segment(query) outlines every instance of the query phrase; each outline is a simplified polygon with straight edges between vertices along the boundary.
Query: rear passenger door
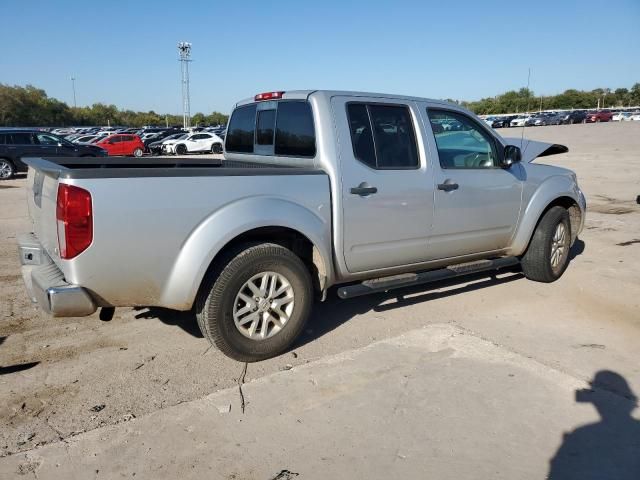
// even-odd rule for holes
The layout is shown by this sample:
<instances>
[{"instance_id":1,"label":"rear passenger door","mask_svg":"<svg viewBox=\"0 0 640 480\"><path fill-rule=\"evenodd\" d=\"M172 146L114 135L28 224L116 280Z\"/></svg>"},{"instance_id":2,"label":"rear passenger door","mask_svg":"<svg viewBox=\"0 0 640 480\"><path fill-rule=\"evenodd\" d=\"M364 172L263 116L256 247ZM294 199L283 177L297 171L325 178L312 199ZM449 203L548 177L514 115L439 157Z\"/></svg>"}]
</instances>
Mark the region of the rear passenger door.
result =
<instances>
[{"instance_id":1,"label":"rear passenger door","mask_svg":"<svg viewBox=\"0 0 640 480\"><path fill-rule=\"evenodd\" d=\"M10 133L7 133L8 141L8 149L11 155L15 155L17 158L34 157L38 157L42 156L39 148L37 144L33 133L29 132L14 132Z\"/></svg>"},{"instance_id":2,"label":"rear passenger door","mask_svg":"<svg viewBox=\"0 0 640 480\"><path fill-rule=\"evenodd\" d=\"M427 242L433 217L433 185L417 120L420 116L414 103L375 98L333 97L332 102L333 113L336 124L342 181L342 239L344 260L349 272L354 273L400 266L425 261L428 256Z\"/></svg>"}]
</instances>

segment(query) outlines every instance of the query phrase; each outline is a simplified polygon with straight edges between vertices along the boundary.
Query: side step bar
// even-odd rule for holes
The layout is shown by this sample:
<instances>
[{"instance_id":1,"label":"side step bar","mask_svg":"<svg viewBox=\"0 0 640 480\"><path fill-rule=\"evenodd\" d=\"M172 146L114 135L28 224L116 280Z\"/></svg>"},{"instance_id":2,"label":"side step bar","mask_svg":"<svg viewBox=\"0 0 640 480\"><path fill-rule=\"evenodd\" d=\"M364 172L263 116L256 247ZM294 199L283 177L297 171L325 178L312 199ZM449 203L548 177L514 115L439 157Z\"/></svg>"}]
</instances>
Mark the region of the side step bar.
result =
<instances>
[{"instance_id":1,"label":"side step bar","mask_svg":"<svg viewBox=\"0 0 640 480\"><path fill-rule=\"evenodd\" d=\"M338 292L338 296L343 299L346 299L374 293L384 292L395 289L449 279L461 276L485 271L498 270L514 266L519 264L519 259L515 257L504 257L491 260L482 260L454 265L439 269L421 272L404 274L368 280L357 284L339 287Z\"/></svg>"}]
</instances>

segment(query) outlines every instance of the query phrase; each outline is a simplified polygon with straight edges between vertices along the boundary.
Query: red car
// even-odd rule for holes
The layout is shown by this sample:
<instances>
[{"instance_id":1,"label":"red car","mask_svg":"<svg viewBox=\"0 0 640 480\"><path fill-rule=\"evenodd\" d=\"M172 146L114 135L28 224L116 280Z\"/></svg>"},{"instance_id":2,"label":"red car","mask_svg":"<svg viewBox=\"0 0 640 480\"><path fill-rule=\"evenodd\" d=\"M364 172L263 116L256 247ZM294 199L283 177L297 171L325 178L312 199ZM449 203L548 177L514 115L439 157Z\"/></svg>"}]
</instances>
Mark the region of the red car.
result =
<instances>
[{"instance_id":1,"label":"red car","mask_svg":"<svg viewBox=\"0 0 640 480\"><path fill-rule=\"evenodd\" d=\"M585 121L587 123L591 123L608 122L612 120L613 114L610 110L600 110L596 112L588 112Z\"/></svg>"},{"instance_id":2,"label":"red car","mask_svg":"<svg viewBox=\"0 0 640 480\"><path fill-rule=\"evenodd\" d=\"M138 135L125 134L116 134L107 136L95 144L106 150L110 156L129 156L142 157L144 150L144 144Z\"/></svg>"}]
</instances>

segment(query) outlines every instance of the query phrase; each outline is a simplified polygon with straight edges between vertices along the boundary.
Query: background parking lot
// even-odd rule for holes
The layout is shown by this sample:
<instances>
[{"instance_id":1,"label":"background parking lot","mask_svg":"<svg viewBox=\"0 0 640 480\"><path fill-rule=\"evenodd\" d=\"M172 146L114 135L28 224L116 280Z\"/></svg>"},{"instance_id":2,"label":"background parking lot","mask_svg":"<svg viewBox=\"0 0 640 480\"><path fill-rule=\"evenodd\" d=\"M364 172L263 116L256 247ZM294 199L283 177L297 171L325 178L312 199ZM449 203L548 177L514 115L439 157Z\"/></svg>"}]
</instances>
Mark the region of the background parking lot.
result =
<instances>
[{"instance_id":1,"label":"background parking lot","mask_svg":"<svg viewBox=\"0 0 640 480\"><path fill-rule=\"evenodd\" d=\"M526 137L568 145L570 153L537 160L574 169L588 201L586 228L573 249L570 267L558 283L542 284L527 281L517 271L473 278L467 281L411 289L341 302L332 293L328 301L317 308L297 348L279 357L247 366L246 383L272 373L356 349L427 326L448 324L508 351L531 359L546 369L585 382L602 369L618 372L640 395L640 365L637 352L640 341L640 206L635 201L640 192L640 122L552 126L525 130ZM155 309L119 309L111 322L101 322L97 315L76 319L51 319L31 305L24 292L15 245L17 233L29 230L25 198L24 177L0 184L0 428L2 456L24 451L45 443L56 442L102 426L124 422L237 385L245 366L218 353L202 337L191 314ZM555 436L559 446L563 431L576 426L540 424L538 428ZM504 136L520 136L520 128L499 131ZM561 391L554 401L575 402Z\"/></svg>"}]
</instances>

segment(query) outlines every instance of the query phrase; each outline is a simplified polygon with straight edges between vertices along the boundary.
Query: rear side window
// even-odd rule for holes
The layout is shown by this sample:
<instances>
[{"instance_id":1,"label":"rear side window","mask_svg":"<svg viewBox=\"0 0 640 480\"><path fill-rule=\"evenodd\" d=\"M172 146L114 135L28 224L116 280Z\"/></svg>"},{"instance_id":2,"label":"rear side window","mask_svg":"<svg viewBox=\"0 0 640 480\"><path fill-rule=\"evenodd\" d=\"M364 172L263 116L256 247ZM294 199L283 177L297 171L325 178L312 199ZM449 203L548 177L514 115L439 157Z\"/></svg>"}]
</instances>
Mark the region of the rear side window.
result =
<instances>
[{"instance_id":1,"label":"rear side window","mask_svg":"<svg viewBox=\"0 0 640 480\"><path fill-rule=\"evenodd\" d=\"M365 104L349 104L347 107L353 150L356 158L370 167L375 169L377 166L376 157L372 131L367 108Z\"/></svg>"},{"instance_id":2,"label":"rear side window","mask_svg":"<svg viewBox=\"0 0 640 480\"><path fill-rule=\"evenodd\" d=\"M267 108L256 112L257 108L256 104L240 107L233 112L227 131L226 148L227 152L254 153L266 155L304 157L312 157L316 155L315 134L311 105L305 101L290 101L284 100L275 102L275 108ZM258 150L254 146L263 146Z\"/></svg>"},{"instance_id":3,"label":"rear side window","mask_svg":"<svg viewBox=\"0 0 640 480\"><path fill-rule=\"evenodd\" d=\"M354 156L359 160L372 168L381 169L414 169L419 167L419 160L416 139L410 112L407 106L401 105L372 104L350 103L347 107L347 111Z\"/></svg>"},{"instance_id":4,"label":"rear side window","mask_svg":"<svg viewBox=\"0 0 640 480\"><path fill-rule=\"evenodd\" d=\"M13 133L9 135L10 139L10 144L19 145L29 145L33 144L32 134L28 133Z\"/></svg>"},{"instance_id":5,"label":"rear side window","mask_svg":"<svg viewBox=\"0 0 640 480\"><path fill-rule=\"evenodd\" d=\"M275 155L280 155L304 157L314 157L316 152L315 141L315 134L311 108L308 102L285 101L278 104L276 128L275 149Z\"/></svg>"},{"instance_id":6,"label":"rear side window","mask_svg":"<svg viewBox=\"0 0 640 480\"><path fill-rule=\"evenodd\" d=\"M226 139L226 150L230 152L253 153L254 145L255 118L256 114L256 104L249 105L237 108L233 113L229 124Z\"/></svg>"}]
</instances>

